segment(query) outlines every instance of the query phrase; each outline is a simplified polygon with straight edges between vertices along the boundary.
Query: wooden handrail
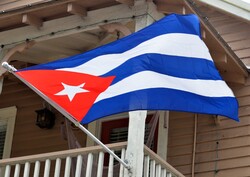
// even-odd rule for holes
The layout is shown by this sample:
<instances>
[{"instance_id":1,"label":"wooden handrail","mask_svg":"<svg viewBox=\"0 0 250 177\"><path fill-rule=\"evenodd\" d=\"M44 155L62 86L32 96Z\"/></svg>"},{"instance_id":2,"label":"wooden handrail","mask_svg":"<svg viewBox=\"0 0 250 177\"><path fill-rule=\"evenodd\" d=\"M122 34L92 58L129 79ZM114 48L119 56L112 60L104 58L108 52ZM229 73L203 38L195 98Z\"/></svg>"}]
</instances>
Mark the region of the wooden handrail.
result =
<instances>
[{"instance_id":1,"label":"wooden handrail","mask_svg":"<svg viewBox=\"0 0 250 177\"><path fill-rule=\"evenodd\" d=\"M99 154L97 153L102 152L104 151L102 147L100 146L91 146L93 147L88 147L75 149L60 151L47 153L32 155L22 157L18 157L0 160L0 167L8 167L16 165L22 165L28 163L29 164L37 162L42 162L46 161L51 160L65 159L69 157L76 157L80 155ZM151 150L146 146L144 144L144 156L149 158L153 161L155 165L160 165L162 170L167 170L167 172L179 177L184 177L184 175L182 174L164 160L158 155ZM127 146L127 142L122 142L118 143L108 144L107 147L113 150L118 150L125 149Z\"/></svg>"},{"instance_id":2,"label":"wooden handrail","mask_svg":"<svg viewBox=\"0 0 250 177\"><path fill-rule=\"evenodd\" d=\"M37 160L41 161L45 161L47 159L54 160L59 157L61 158L65 158L68 156L75 157L80 154L86 154L95 152L96 153L97 153L104 150L103 149L101 146L91 146L93 147L88 147L75 149L60 151L48 153L32 155L28 156L5 159L0 160L0 167L8 165L13 165L19 163L19 164L23 164L28 161L31 163L37 161ZM107 147L113 150L119 150L127 146L127 142L121 142L119 143L108 144Z\"/></svg>"},{"instance_id":3,"label":"wooden handrail","mask_svg":"<svg viewBox=\"0 0 250 177\"><path fill-rule=\"evenodd\" d=\"M178 176L179 177L186 177L182 174L172 166L164 160L158 155L146 146L144 144L144 155L146 155L150 156L150 158L156 161L156 163L160 164L160 165L168 170L172 173Z\"/></svg>"}]
</instances>

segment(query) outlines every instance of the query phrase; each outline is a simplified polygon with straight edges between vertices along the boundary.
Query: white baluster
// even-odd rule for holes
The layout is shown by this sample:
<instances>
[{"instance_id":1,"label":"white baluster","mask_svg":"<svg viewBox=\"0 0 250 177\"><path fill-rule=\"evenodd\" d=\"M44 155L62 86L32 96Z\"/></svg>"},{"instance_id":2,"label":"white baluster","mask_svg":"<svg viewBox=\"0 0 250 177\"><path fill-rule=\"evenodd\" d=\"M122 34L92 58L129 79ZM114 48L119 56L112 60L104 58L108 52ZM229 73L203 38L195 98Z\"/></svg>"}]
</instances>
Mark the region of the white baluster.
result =
<instances>
[{"instance_id":1,"label":"white baluster","mask_svg":"<svg viewBox=\"0 0 250 177\"><path fill-rule=\"evenodd\" d=\"M113 172L114 160L113 156L109 155L109 162L108 173L108 177L113 177Z\"/></svg>"},{"instance_id":2,"label":"white baluster","mask_svg":"<svg viewBox=\"0 0 250 177\"><path fill-rule=\"evenodd\" d=\"M149 156L145 156L144 159L144 177L149 177L149 171L150 157Z\"/></svg>"},{"instance_id":3,"label":"white baluster","mask_svg":"<svg viewBox=\"0 0 250 177\"><path fill-rule=\"evenodd\" d=\"M104 157L104 153L103 152L99 152L98 165L97 173L97 177L102 177L103 169Z\"/></svg>"},{"instance_id":4,"label":"white baluster","mask_svg":"<svg viewBox=\"0 0 250 177\"><path fill-rule=\"evenodd\" d=\"M157 165L156 166L156 177L161 177L161 165L159 164Z\"/></svg>"},{"instance_id":5,"label":"white baluster","mask_svg":"<svg viewBox=\"0 0 250 177\"><path fill-rule=\"evenodd\" d=\"M28 162L26 162L25 165L23 177L29 177L30 167L30 163Z\"/></svg>"},{"instance_id":6,"label":"white baluster","mask_svg":"<svg viewBox=\"0 0 250 177\"><path fill-rule=\"evenodd\" d=\"M162 169L161 176L162 177L166 177L166 169Z\"/></svg>"},{"instance_id":7,"label":"white baluster","mask_svg":"<svg viewBox=\"0 0 250 177\"><path fill-rule=\"evenodd\" d=\"M14 177L19 177L20 173L20 164L16 164L15 166L15 170Z\"/></svg>"},{"instance_id":8,"label":"white baluster","mask_svg":"<svg viewBox=\"0 0 250 177\"><path fill-rule=\"evenodd\" d=\"M168 172L167 175L167 177L172 177L172 173L170 172Z\"/></svg>"},{"instance_id":9,"label":"white baluster","mask_svg":"<svg viewBox=\"0 0 250 177\"><path fill-rule=\"evenodd\" d=\"M51 162L48 158L45 163L44 176L45 177L49 177L50 171L50 166Z\"/></svg>"},{"instance_id":10,"label":"white baluster","mask_svg":"<svg viewBox=\"0 0 250 177\"><path fill-rule=\"evenodd\" d=\"M68 156L66 159L66 161L65 172L64 177L69 177L70 175L71 162L71 160L72 162L71 157Z\"/></svg>"},{"instance_id":11,"label":"white baluster","mask_svg":"<svg viewBox=\"0 0 250 177\"><path fill-rule=\"evenodd\" d=\"M150 177L155 177L155 160L152 160L150 164Z\"/></svg>"},{"instance_id":12,"label":"white baluster","mask_svg":"<svg viewBox=\"0 0 250 177\"><path fill-rule=\"evenodd\" d=\"M119 177L123 177L124 175L124 167L121 163L120 166ZM121 159L124 160L125 158L125 148L123 148L121 152Z\"/></svg>"},{"instance_id":13,"label":"white baluster","mask_svg":"<svg viewBox=\"0 0 250 177\"><path fill-rule=\"evenodd\" d=\"M34 176L32 177L39 177L40 167L40 163L41 162L37 161L35 163Z\"/></svg>"},{"instance_id":14,"label":"white baluster","mask_svg":"<svg viewBox=\"0 0 250 177\"><path fill-rule=\"evenodd\" d=\"M86 173L86 177L91 177L92 170L93 160L93 154L91 153L88 154L87 166Z\"/></svg>"},{"instance_id":15,"label":"white baluster","mask_svg":"<svg viewBox=\"0 0 250 177\"><path fill-rule=\"evenodd\" d=\"M77 161L76 168L75 177L80 177L81 175L82 163L83 159L82 155L78 155L77 157Z\"/></svg>"},{"instance_id":16,"label":"white baluster","mask_svg":"<svg viewBox=\"0 0 250 177\"><path fill-rule=\"evenodd\" d=\"M60 175L61 164L61 160L62 159L58 158L57 157L56 162L55 168L54 177L59 177Z\"/></svg>"},{"instance_id":17,"label":"white baluster","mask_svg":"<svg viewBox=\"0 0 250 177\"><path fill-rule=\"evenodd\" d=\"M9 165L8 164L5 168L5 176L3 177L9 177L10 176L11 166Z\"/></svg>"}]
</instances>

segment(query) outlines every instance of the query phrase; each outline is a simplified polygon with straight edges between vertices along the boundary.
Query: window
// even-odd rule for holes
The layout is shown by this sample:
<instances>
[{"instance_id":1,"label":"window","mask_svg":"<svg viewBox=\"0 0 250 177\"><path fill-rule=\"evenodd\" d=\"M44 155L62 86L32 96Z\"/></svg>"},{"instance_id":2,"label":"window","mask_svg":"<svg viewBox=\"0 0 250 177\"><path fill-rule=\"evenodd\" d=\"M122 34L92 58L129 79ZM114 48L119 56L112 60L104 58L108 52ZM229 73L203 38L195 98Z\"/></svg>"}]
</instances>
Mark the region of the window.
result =
<instances>
[{"instance_id":1,"label":"window","mask_svg":"<svg viewBox=\"0 0 250 177\"><path fill-rule=\"evenodd\" d=\"M4 121L0 121L0 159L1 159L3 158L4 148L5 141L7 129L7 123Z\"/></svg>"},{"instance_id":2,"label":"window","mask_svg":"<svg viewBox=\"0 0 250 177\"><path fill-rule=\"evenodd\" d=\"M128 130L129 118L122 118L120 119L111 120L107 121L103 121L101 125L101 141L105 144L107 144L121 142L127 141L128 134ZM152 117L152 115L148 115L146 121L145 127L145 131L144 142L147 142L148 137L151 129L150 128L151 125L149 123ZM157 148L158 130L156 127L154 139L150 148L154 150L156 153ZM107 166L108 164L108 156L106 153L104 161L104 165ZM120 157L121 157L121 151L115 151L115 154ZM117 161L115 161L114 164L117 164Z\"/></svg>"},{"instance_id":3,"label":"window","mask_svg":"<svg viewBox=\"0 0 250 177\"><path fill-rule=\"evenodd\" d=\"M15 121L16 113L17 110L16 107L10 107L6 108L0 109L0 159L8 158L10 157L12 142L14 130Z\"/></svg>"},{"instance_id":4,"label":"window","mask_svg":"<svg viewBox=\"0 0 250 177\"><path fill-rule=\"evenodd\" d=\"M128 131L128 118L124 118L122 119L107 121L102 122L101 131L101 141L105 144L120 142L127 141ZM152 115L148 116L147 117L145 127L145 133L144 142L147 142L148 137L151 129L150 128L151 125L149 123L152 117ZM151 149L153 149L156 153L157 149L158 130L158 127L155 132L155 137L153 142L152 143Z\"/></svg>"}]
</instances>

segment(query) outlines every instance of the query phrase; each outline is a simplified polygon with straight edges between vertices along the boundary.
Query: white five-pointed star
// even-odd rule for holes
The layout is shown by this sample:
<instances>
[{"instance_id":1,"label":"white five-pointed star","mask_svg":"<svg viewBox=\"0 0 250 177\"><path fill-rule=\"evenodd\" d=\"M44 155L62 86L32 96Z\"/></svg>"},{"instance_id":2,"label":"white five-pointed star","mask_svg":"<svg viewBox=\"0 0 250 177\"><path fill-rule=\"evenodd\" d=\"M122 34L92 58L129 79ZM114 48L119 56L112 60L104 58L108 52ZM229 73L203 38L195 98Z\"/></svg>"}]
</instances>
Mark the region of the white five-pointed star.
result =
<instances>
[{"instance_id":1,"label":"white five-pointed star","mask_svg":"<svg viewBox=\"0 0 250 177\"><path fill-rule=\"evenodd\" d=\"M68 85L64 83L62 83L62 84L64 88L63 90L55 94L56 95L67 95L70 101L72 101L76 94L81 93L88 92L90 91L82 88L85 84L86 83L83 83L77 86L69 85Z\"/></svg>"}]
</instances>

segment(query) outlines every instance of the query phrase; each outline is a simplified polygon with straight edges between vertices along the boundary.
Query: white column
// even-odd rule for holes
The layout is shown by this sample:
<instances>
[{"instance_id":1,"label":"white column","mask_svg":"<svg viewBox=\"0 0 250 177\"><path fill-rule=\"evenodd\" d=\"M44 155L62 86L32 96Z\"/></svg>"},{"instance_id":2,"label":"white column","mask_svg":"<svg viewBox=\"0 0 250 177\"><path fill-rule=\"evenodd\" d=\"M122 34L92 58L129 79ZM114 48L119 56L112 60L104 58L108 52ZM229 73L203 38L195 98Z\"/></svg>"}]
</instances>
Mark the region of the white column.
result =
<instances>
[{"instance_id":1,"label":"white column","mask_svg":"<svg viewBox=\"0 0 250 177\"><path fill-rule=\"evenodd\" d=\"M141 177L143 173L143 164L144 152L143 154L144 143L145 121L146 121L147 111L132 111L134 112L129 112L129 123L128 138L128 142L126 154L126 158L125 158L128 162L128 163L131 168L130 173L126 169L125 172L125 177ZM158 15L158 14L155 7L153 3L148 3L143 0L136 0L134 10L135 10L135 14L140 11L144 11L146 15L139 18L136 18L135 23L135 31L137 31L149 25L155 21L155 19L157 20L163 16Z\"/></svg>"},{"instance_id":2,"label":"white column","mask_svg":"<svg viewBox=\"0 0 250 177\"><path fill-rule=\"evenodd\" d=\"M129 119L128 138L128 142L126 154L126 158L125 158L128 162L128 163L131 168L129 173L128 170L125 170L125 177L140 177L142 176L143 164L143 157L144 155L143 150L144 142L145 122L147 114L147 111L131 111L133 112L129 112ZM148 15L145 15L135 20L135 31L137 31L147 26L148 24ZM146 2L142 1L138 0L139 1L135 1L135 7L136 11L141 9L137 9L136 7L144 7L140 5ZM147 10L146 6L145 5L145 14Z\"/></svg>"},{"instance_id":3,"label":"white column","mask_svg":"<svg viewBox=\"0 0 250 177\"><path fill-rule=\"evenodd\" d=\"M128 144L126 154L126 158L125 158L128 162L128 164L131 168L130 174L126 169L125 172L125 177L129 176L132 177L140 177L142 176L143 164L143 160L144 152L143 154L144 141L145 121L146 119L147 111L132 111L134 112L129 112L129 121Z\"/></svg>"}]
</instances>

